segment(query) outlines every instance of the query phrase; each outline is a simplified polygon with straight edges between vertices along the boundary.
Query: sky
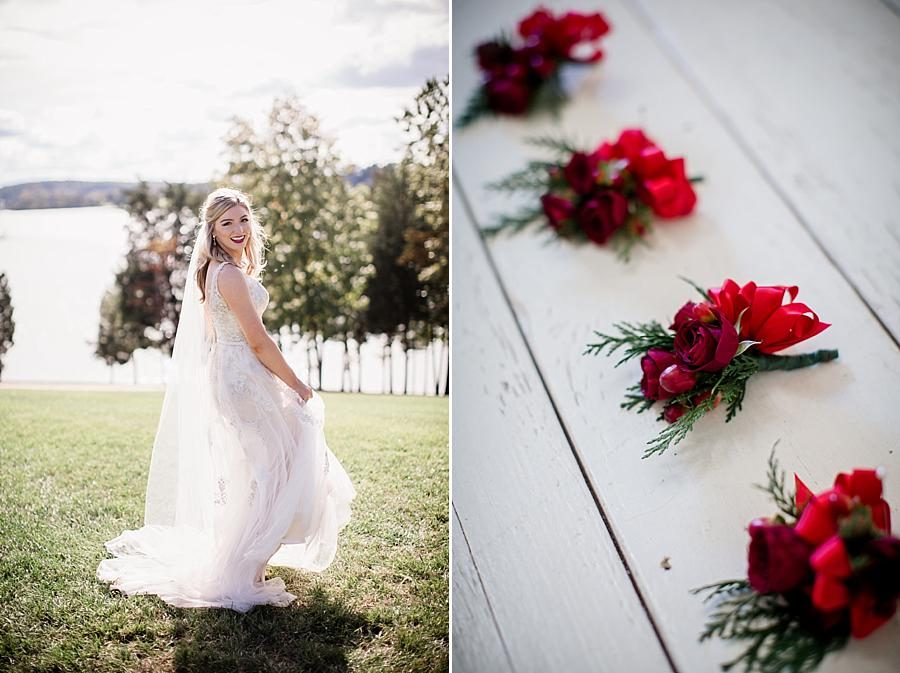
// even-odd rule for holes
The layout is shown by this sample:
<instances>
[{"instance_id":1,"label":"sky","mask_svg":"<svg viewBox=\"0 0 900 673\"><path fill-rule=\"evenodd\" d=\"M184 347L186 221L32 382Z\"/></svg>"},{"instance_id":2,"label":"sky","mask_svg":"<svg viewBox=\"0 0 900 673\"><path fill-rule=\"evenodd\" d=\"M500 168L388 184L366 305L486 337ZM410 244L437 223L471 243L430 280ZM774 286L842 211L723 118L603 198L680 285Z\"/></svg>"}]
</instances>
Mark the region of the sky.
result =
<instances>
[{"instance_id":1,"label":"sky","mask_svg":"<svg viewBox=\"0 0 900 673\"><path fill-rule=\"evenodd\" d=\"M345 161L359 167L398 160L403 148L402 130L395 120L429 77L444 77L449 69L449 0L0 0L0 186L40 180L85 180L201 182L221 176L226 167L224 137L235 115L261 126L276 96L296 95L318 120Z\"/></svg>"}]
</instances>

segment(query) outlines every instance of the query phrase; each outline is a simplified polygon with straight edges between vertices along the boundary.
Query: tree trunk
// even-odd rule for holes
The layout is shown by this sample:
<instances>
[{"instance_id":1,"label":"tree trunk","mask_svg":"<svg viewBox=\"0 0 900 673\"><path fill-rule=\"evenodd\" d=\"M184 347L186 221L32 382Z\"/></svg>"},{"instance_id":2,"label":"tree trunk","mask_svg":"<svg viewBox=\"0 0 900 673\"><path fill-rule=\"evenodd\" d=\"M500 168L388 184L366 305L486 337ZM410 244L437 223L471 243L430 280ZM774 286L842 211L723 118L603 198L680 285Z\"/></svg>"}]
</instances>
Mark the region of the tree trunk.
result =
<instances>
[{"instance_id":1,"label":"tree trunk","mask_svg":"<svg viewBox=\"0 0 900 673\"><path fill-rule=\"evenodd\" d=\"M323 389L323 374L324 370L323 366L324 356L324 350L325 340L323 339L320 345L318 335L315 340L315 344L317 360L318 378L318 388L321 392Z\"/></svg>"},{"instance_id":2,"label":"tree trunk","mask_svg":"<svg viewBox=\"0 0 900 673\"><path fill-rule=\"evenodd\" d=\"M393 395L393 371L392 348L392 339L388 336L387 351L388 366L387 375L388 384L387 389L387 394ZM384 376L384 366L382 369Z\"/></svg>"},{"instance_id":3,"label":"tree trunk","mask_svg":"<svg viewBox=\"0 0 900 673\"><path fill-rule=\"evenodd\" d=\"M402 395L406 395L408 388L409 360L408 349L405 342L401 342L401 346L404 358L403 363L403 372Z\"/></svg>"},{"instance_id":4,"label":"tree trunk","mask_svg":"<svg viewBox=\"0 0 900 673\"><path fill-rule=\"evenodd\" d=\"M362 341L357 341L357 392L362 394L362 353L361 349L363 344Z\"/></svg>"},{"instance_id":5,"label":"tree trunk","mask_svg":"<svg viewBox=\"0 0 900 673\"><path fill-rule=\"evenodd\" d=\"M447 353L447 369L444 392L445 397L450 395L451 373L451 361L450 363L451 355L450 351L452 343L450 338L449 329L446 333L447 341L446 345Z\"/></svg>"},{"instance_id":6,"label":"tree trunk","mask_svg":"<svg viewBox=\"0 0 900 673\"><path fill-rule=\"evenodd\" d=\"M445 347L445 344L442 338L439 343L439 349L433 349L437 351L437 362L435 366L435 373L434 388L436 396L440 396L441 378L441 374L443 366L443 359Z\"/></svg>"},{"instance_id":7,"label":"tree trunk","mask_svg":"<svg viewBox=\"0 0 900 673\"><path fill-rule=\"evenodd\" d=\"M350 368L350 363L349 344L347 339L345 338L343 342L344 347L343 358L343 366L341 376L341 392L352 392L352 378Z\"/></svg>"}]
</instances>

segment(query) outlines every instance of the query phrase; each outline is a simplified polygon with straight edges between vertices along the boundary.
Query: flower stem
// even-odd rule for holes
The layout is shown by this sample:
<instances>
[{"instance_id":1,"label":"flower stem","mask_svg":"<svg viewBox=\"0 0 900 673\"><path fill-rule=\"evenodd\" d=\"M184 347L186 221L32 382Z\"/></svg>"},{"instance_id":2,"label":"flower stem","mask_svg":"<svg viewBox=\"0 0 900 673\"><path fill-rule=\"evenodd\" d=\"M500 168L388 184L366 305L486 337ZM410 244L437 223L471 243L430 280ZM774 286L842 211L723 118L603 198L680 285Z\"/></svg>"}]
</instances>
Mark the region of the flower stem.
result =
<instances>
[{"instance_id":1,"label":"flower stem","mask_svg":"<svg viewBox=\"0 0 900 673\"><path fill-rule=\"evenodd\" d=\"M758 363L759 371L790 370L808 367L818 363L822 363L834 360L838 358L838 350L819 350L814 352L797 355L781 356L755 353L750 356Z\"/></svg>"}]
</instances>

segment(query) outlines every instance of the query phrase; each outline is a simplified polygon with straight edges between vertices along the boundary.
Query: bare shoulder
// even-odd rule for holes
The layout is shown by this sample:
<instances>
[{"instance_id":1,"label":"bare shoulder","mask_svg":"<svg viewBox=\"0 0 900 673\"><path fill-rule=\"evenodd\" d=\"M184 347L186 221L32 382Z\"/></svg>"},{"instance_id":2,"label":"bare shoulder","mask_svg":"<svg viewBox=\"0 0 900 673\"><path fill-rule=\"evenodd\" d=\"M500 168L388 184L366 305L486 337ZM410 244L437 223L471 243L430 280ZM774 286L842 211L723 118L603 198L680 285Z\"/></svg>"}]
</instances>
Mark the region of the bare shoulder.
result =
<instances>
[{"instance_id":1,"label":"bare shoulder","mask_svg":"<svg viewBox=\"0 0 900 673\"><path fill-rule=\"evenodd\" d=\"M229 263L220 263L221 269L219 269L216 279L218 289L221 295L227 299L248 295L248 291L244 277L244 273L234 265ZM213 273L217 270L213 268Z\"/></svg>"}]
</instances>

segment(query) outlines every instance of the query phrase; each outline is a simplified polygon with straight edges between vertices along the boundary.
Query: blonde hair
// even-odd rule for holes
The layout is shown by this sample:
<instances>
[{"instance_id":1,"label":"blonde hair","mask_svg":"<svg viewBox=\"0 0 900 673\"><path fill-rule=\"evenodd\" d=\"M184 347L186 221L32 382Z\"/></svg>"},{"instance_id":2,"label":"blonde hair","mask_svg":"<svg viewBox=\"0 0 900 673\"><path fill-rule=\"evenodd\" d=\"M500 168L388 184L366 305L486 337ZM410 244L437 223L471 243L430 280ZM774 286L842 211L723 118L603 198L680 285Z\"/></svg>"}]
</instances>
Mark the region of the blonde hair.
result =
<instances>
[{"instance_id":1,"label":"blonde hair","mask_svg":"<svg viewBox=\"0 0 900 673\"><path fill-rule=\"evenodd\" d=\"M267 238L264 230L256 218L249 196L239 190L228 188L219 188L208 195L203 204L200 211L201 226L196 239L198 262L196 279L201 295L201 302L206 301L205 285L210 262L214 259L222 263L236 263L231 257L213 238L214 224L226 211L238 204L247 209L251 224L251 230L248 242L244 249L245 264L244 269L248 276L257 278L266 265L263 254Z\"/></svg>"}]
</instances>

